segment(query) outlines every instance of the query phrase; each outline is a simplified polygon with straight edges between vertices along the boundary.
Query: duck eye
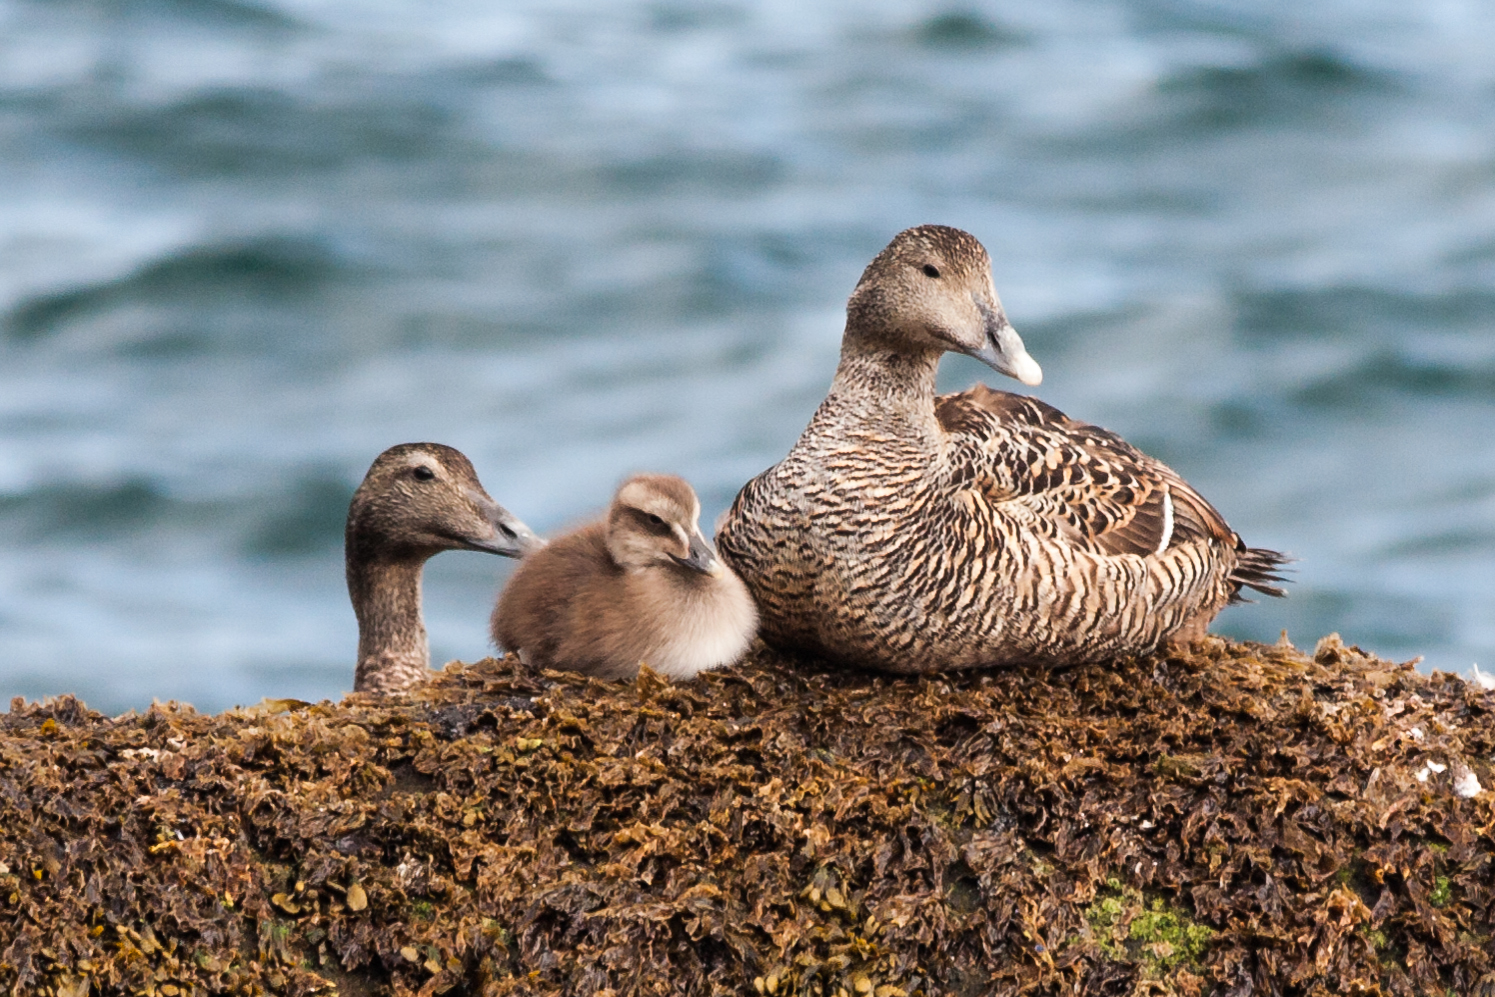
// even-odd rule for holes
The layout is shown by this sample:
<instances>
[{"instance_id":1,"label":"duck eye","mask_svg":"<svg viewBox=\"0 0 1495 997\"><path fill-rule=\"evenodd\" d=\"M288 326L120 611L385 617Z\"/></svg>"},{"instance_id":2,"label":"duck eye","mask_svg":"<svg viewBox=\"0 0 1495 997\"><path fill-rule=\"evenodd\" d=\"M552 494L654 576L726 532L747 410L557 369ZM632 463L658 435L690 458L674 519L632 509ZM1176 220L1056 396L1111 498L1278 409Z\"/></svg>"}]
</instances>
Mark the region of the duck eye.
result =
<instances>
[{"instance_id":1,"label":"duck eye","mask_svg":"<svg viewBox=\"0 0 1495 997\"><path fill-rule=\"evenodd\" d=\"M663 527L665 524L664 520L659 516L655 514L650 513L646 515L651 525L658 527Z\"/></svg>"},{"instance_id":2,"label":"duck eye","mask_svg":"<svg viewBox=\"0 0 1495 997\"><path fill-rule=\"evenodd\" d=\"M427 481L434 479L436 473L428 466L421 465L415 467L412 471L413 476L418 480Z\"/></svg>"},{"instance_id":3,"label":"duck eye","mask_svg":"<svg viewBox=\"0 0 1495 997\"><path fill-rule=\"evenodd\" d=\"M938 268L932 264L926 264L921 268L924 274L931 278L939 278L941 274Z\"/></svg>"}]
</instances>

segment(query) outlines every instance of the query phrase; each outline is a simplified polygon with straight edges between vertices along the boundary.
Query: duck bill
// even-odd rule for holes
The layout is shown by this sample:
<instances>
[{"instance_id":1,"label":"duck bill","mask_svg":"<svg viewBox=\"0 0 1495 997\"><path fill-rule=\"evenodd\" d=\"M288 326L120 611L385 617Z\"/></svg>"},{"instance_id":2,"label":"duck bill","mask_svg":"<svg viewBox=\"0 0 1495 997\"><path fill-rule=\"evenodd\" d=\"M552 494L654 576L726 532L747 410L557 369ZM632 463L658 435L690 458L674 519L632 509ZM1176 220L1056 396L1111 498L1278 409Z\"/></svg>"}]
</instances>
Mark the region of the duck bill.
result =
<instances>
[{"instance_id":1,"label":"duck bill","mask_svg":"<svg viewBox=\"0 0 1495 997\"><path fill-rule=\"evenodd\" d=\"M684 559L671 553L670 557L681 566L706 575L720 575L722 567L711 546L697 531L691 535L688 554Z\"/></svg>"},{"instance_id":2,"label":"duck bill","mask_svg":"<svg viewBox=\"0 0 1495 997\"><path fill-rule=\"evenodd\" d=\"M1042 371L1040 366L1027 352L1021 339L1007 320L999 315L988 320L986 341L980 348L968 351L969 355L981 361L1000 373L1013 378L1025 385L1036 386L1042 382Z\"/></svg>"},{"instance_id":3,"label":"duck bill","mask_svg":"<svg viewBox=\"0 0 1495 997\"><path fill-rule=\"evenodd\" d=\"M488 522L489 530L480 536L463 537L464 544L470 549L515 558L520 558L542 547L545 541L532 531L525 524L502 507L490 500L479 503Z\"/></svg>"}]
</instances>

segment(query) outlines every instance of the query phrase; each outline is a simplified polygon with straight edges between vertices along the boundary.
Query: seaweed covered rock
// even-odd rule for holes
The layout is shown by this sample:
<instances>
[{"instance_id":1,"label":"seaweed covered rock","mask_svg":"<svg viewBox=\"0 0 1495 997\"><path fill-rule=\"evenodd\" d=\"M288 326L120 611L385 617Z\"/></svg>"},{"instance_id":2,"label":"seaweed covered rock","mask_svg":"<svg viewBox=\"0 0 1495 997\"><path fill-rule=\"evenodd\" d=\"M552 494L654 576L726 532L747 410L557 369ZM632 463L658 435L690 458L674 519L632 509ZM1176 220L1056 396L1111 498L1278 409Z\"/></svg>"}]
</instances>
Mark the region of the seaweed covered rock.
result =
<instances>
[{"instance_id":1,"label":"seaweed covered rock","mask_svg":"<svg viewBox=\"0 0 1495 997\"><path fill-rule=\"evenodd\" d=\"M1495 696L1453 677L1377 660L1333 637L1310 656L1290 647L1208 641L1193 652L1054 671L1010 671L904 678L809 670L760 651L746 664L673 686L647 671L632 685L526 670L511 658L451 666L405 698L308 705L286 700L210 717L173 704L111 720L68 698L31 706L17 700L0 722L0 989L24 995L382 994L803 994L884 997L945 994L1495 994L1493 918Z\"/></svg>"}]
</instances>

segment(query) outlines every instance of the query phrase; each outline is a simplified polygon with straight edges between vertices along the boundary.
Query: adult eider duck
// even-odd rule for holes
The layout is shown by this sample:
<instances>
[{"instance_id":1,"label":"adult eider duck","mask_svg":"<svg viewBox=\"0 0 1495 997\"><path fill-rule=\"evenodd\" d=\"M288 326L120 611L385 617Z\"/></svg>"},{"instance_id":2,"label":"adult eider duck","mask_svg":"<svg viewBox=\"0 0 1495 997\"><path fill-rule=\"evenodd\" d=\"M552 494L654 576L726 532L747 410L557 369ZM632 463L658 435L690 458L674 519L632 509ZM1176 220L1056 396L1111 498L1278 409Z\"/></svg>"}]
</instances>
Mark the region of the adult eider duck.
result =
<instances>
[{"instance_id":1,"label":"adult eider duck","mask_svg":"<svg viewBox=\"0 0 1495 997\"><path fill-rule=\"evenodd\" d=\"M1063 664L1151 651L1165 641L1197 639L1222 607L1240 599L1244 586L1276 597L1282 554L1245 545L1214 508L1172 470L1105 430L1070 419L1039 400L980 387L936 398L938 360L947 350L965 353L1030 386L1043 376L1002 311L984 247L964 230L930 225L902 231L867 267L849 300L840 360L828 395L786 458L748 483L721 522L716 545L756 598L763 636L770 644L891 672L916 673L1033 662Z\"/></svg>"},{"instance_id":2,"label":"adult eider duck","mask_svg":"<svg viewBox=\"0 0 1495 997\"><path fill-rule=\"evenodd\" d=\"M492 617L491 635L498 646L518 653L523 661L536 667L578 671L603 679L629 679L637 676L641 663L666 676L681 680L740 659L757 628L753 602L742 582L722 564L698 528L699 503L691 486L679 477L653 474L633 476L620 487L605 518L558 537L519 566L502 592Z\"/></svg>"},{"instance_id":3,"label":"adult eider duck","mask_svg":"<svg viewBox=\"0 0 1495 997\"><path fill-rule=\"evenodd\" d=\"M389 448L377 457L351 500L345 532L345 561L348 590L360 626L354 690L387 693L404 690L424 678L429 667L429 649L421 609L421 578L424 562L439 551L466 549L518 558L544 544L535 534L487 495L467 457L451 447L432 443L408 443Z\"/></svg>"}]
</instances>

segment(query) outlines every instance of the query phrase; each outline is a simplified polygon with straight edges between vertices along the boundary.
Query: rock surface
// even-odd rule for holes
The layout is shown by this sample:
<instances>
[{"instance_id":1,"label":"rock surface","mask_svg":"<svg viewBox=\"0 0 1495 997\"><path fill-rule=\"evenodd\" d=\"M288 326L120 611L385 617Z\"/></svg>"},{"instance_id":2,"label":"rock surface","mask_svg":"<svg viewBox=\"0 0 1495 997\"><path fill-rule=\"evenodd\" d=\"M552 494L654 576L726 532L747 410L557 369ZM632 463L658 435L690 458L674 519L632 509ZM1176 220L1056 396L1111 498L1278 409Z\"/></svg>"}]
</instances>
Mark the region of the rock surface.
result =
<instances>
[{"instance_id":1,"label":"rock surface","mask_svg":"<svg viewBox=\"0 0 1495 997\"><path fill-rule=\"evenodd\" d=\"M645 671L636 684L604 684L561 673L530 674L513 659L452 666L406 698L309 705L285 700L209 717L172 704L111 720L69 698L13 708L0 722L0 990L25 995L380 994L838 994L890 997L919 994L1494 994L1495 814L1495 695L1454 677L1378 660L1328 637L1315 652L1210 639L1189 653L1053 671L1011 671L905 678L797 669L761 649L746 664L674 686Z\"/></svg>"}]
</instances>

